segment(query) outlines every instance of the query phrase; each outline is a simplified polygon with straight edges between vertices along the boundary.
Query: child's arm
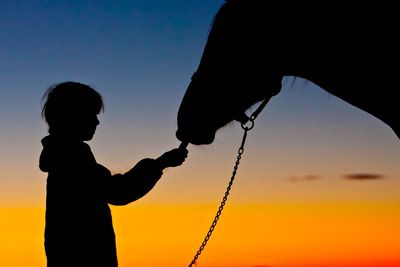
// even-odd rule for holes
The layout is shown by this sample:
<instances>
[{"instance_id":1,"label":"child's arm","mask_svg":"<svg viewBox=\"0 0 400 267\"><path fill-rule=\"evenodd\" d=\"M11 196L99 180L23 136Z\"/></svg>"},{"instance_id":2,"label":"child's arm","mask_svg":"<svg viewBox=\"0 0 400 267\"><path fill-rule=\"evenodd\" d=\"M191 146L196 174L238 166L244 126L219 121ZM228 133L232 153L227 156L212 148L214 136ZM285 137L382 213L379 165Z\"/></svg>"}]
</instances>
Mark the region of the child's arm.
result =
<instances>
[{"instance_id":1,"label":"child's arm","mask_svg":"<svg viewBox=\"0 0 400 267\"><path fill-rule=\"evenodd\" d=\"M184 161L188 153L186 149L174 149L165 153L157 159L143 159L125 174L117 174L110 177L109 181L105 188L107 201L109 204L118 205L125 205L142 197L150 191L161 177L165 168L170 167L175 167L181 165Z\"/></svg>"},{"instance_id":2,"label":"child's arm","mask_svg":"<svg viewBox=\"0 0 400 267\"><path fill-rule=\"evenodd\" d=\"M184 162L186 157L187 157L188 151L186 148L177 148L166 152L158 158L156 160L162 169L164 169L168 167L175 167L180 166Z\"/></svg>"}]
</instances>

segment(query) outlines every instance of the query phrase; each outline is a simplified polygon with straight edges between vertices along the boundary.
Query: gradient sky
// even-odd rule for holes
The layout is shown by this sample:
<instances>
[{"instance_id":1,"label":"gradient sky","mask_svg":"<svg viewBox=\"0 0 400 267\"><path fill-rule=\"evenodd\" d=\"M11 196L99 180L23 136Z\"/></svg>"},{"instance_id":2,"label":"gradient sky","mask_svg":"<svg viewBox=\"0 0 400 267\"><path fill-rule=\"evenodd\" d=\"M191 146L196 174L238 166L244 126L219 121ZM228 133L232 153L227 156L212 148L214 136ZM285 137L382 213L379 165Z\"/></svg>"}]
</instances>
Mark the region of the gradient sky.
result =
<instances>
[{"instance_id":1,"label":"gradient sky","mask_svg":"<svg viewBox=\"0 0 400 267\"><path fill-rule=\"evenodd\" d=\"M212 19L222 2L209 0L129 1L31 1L3 0L0 6L0 213L0 266L44 266L43 234L45 189L45 174L38 171L38 158L41 148L40 139L46 135L46 125L40 118L41 98L46 88L55 83L70 80L92 84L105 98L105 113L99 116L101 123L93 141L89 142L98 161L114 172L125 172L143 157L156 157L179 144L174 135L176 128L176 115L182 96L200 59ZM255 129L250 132L242 163L226 211L209 246L205 251L198 266L204 267L305 266L400 266L400 142L389 127L370 115L325 92L313 84L298 80L293 87L285 86L280 94L273 99L257 119ZM183 167L167 170L155 189L142 199L125 207L113 208L118 250L121 266L168 267L187 265L207 230L229 179L242 133L239 125L233 124L218 132L215 143L209 146L189 147L190 155Z\"/></svg>"}]
</instances>

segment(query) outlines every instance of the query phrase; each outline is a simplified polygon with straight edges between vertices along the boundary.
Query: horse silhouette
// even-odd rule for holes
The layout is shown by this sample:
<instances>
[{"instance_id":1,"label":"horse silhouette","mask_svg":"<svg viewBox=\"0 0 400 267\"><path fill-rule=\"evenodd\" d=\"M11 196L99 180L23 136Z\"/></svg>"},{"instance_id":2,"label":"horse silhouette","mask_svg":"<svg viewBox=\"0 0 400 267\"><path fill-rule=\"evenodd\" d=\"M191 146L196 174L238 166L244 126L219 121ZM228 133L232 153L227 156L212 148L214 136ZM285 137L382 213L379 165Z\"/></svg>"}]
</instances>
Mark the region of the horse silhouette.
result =
<instances>
[{"instance_id":1,"label":"horse silhouette","mask_svg":"<svg viewBox=\"0 0 400 267\"><path fill-rule=\"evenodd\" d=\"M213 142L217 130L234 120L243 120L243 113L254 104L265 99L267 100L280 92L283 77L288 76L300 77L312 82L328 92L372 115L390 127L400 137L398 80L398 28L397 19L398 11L393 1L381 2L368 1L361 3L329 1L312 2L292 1L231 0L225 2L218 11L214 19L200 63L186 91L178 112L178 128L176 135L179 140L197 144L209 144Z\"/></svg>"}]
</instances>

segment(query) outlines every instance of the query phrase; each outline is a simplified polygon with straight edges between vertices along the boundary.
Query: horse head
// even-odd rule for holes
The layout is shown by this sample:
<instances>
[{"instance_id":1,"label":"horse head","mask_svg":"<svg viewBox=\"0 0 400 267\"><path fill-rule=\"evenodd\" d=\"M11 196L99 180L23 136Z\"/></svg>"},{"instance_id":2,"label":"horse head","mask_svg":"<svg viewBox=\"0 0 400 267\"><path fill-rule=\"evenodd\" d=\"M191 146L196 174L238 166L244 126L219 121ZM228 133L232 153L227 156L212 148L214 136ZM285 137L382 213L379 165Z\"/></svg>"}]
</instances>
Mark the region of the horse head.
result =
<instances>
[{"instance_id":1,"label":"horse head","mask_svg":"<svg viewBox=\"0 0 400 267\"><path fill-rule=\"evenodd\" d=\"M217 130L235 120L244 122L246 118L244 112L256 103L276 94L280 91L282 76L277 68L268 69L268 65L275 63L275 57L264 61L265 55L259 52L265 49L257 49L266 43L252 42L255 29L247 28L248 23L243 23L240 16L247 16L245 9L238 12L231 9L237 7L224 4L218 12L214 20L198 69L194 74L181 103L178 113L178 128L176 135L179 140L189 142L193 144L209 144L213 142ZM265 65L261 68L253 59L258 58L260 64ZM232 13L239 14L239 16L231 17Z\"/></svg>"}]
</instances>

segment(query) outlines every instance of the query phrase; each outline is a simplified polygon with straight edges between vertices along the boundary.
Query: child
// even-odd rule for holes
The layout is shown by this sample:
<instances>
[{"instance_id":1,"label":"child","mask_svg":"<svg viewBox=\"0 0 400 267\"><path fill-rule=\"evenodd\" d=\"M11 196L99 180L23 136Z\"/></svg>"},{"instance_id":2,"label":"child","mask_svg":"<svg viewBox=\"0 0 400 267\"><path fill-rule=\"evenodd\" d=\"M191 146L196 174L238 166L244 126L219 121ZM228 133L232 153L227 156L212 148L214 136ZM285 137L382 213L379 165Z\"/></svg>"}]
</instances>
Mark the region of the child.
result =
<instances>
[{"instance_id":1,"label":"child","mask_svg":"<svg viewBox=\"0 0 400 267\"><path fill-rule=\"evenodd\" d=\"M116 205L125 205L142 197L150 191L161 177L164 168L180 166L187 156L188 150L181 148L177 148L165 153L157 159L143 159L125 174L111 175L110 171L96 162L89 146L84 142L92 139L98 124L97 114L104 109L101 95L88 85L74 82L64 82L51 87L46 93L44 97L45 102L42 111L42 115L45 119L49 127L49 135L42 139L43 150L40 156L40 169L44 172L48 172L46 204L45 247L48 267L78 266L93 267L118 267L114 232L109 204Z\"/></svg>"}]
</instances>

